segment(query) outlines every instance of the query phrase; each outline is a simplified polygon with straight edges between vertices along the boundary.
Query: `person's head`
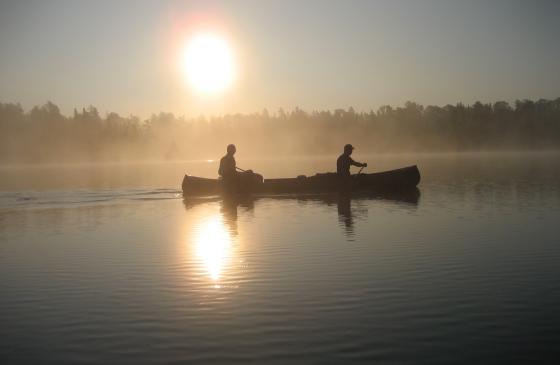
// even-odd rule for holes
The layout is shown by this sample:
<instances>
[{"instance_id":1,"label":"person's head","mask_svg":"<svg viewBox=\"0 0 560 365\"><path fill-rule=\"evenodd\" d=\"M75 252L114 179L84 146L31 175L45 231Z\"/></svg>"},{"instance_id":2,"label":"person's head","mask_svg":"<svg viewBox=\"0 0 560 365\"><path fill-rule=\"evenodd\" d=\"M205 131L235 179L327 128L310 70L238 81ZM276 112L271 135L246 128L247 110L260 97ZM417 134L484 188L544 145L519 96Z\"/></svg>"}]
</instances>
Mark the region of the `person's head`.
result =
<instances>
[{"instance_id":1,"label":"person's head","mask_svg":"<svg viewBox=\"0 0 560 365\"><path fill-rule=\"evenodd\" d=\"M227 147L227 153L230 155L234 155L236 152L236 148L234 144L229 144Z\"/></svg>"},{"instance_id":2,"label":"person's head","mask_svg":"<svg viewBox=\"0 0 560 365\"><path fill-rule=\"evenodd\" d=\"M346 144L344 147L344 154L349 155L347 156L351 155L354 148L351 144Z\"/></svg>"}]
</instances>

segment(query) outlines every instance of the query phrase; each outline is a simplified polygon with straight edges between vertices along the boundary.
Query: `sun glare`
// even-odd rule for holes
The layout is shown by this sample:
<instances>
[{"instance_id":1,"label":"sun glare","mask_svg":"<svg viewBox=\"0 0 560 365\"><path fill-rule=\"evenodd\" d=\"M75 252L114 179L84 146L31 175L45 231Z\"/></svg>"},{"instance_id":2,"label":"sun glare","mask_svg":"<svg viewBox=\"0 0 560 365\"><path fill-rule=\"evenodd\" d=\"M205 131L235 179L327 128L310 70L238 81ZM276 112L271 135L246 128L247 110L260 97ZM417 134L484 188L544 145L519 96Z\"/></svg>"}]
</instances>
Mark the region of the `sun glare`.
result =
<instances>
[{"instance_id":1,"label":"sun glare","mask_svg":"<svg viewBox=\"0 0 560 365\"><path fill-rule=\"evenodd\" d=\"M204 34L199 34L191 38L187 43L184 50L182 62L183 71L190 87L199 92L206 94L210 94L222 91L230 87L233 82L235 74L233 53L231 48L225 39L217 35L206 33Z\"/></svg>"},{"instance_id":2,"label":"sun glare","mask_svg":"<svg viewBox=\"0 0 560 365\"><path fill-rule=\"evenodd\" d=\"M221 273L231 255L232 240L227 230L224 226L222 220L218 217L213 217L202 223L195 239L197 255L208 273L211 279L216 282L220 279Z\"/></svg>"}]
</instances>

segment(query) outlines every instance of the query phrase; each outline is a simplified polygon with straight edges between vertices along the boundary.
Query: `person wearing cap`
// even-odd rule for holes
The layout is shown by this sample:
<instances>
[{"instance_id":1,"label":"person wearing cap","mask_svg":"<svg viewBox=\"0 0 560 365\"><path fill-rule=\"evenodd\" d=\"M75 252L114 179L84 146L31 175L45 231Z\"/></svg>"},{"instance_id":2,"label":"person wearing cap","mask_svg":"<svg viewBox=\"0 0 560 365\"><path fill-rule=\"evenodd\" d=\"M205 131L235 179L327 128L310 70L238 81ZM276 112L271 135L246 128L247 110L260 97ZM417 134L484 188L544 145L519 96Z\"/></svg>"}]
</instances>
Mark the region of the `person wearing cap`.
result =
<instances>
[{"instance_id":1,"label":"person wearing cap","mask_svg":"<svg viewBox=\"0 0 560 365\"><path fill-rule=\"evenodd\" d=\"M227 151L226 155L221 158L218 172L220 176L224 179L230 179L234 178L237 174L236 167L236 162L234 156L236 152L236 146L230 143L227 147Z\"/></svg>"},{"instance_id":2,"label":"person wearing cap","mask_svg":"<svg viewBox=\"0 0 560 365\"><path fill-rule=\"evenodd\" d=\"M349 177L350 175L350 167L351 165L359 167L367 167L367 163L360 163L353 160L350 156L352 154L354 147L350 144L346 144L344 147L344 152L338 157L337 162L337 172L340 176Z\"/></svg>"}]
</instances>

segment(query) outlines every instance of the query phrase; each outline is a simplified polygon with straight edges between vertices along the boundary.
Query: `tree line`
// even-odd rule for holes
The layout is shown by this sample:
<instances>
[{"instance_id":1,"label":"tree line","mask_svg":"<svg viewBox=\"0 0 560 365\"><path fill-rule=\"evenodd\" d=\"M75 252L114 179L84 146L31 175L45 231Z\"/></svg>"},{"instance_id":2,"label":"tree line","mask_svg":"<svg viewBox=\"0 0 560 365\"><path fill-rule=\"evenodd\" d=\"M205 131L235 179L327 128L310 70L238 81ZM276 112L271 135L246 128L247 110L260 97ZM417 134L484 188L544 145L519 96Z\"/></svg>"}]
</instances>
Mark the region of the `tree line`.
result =
<instances>
[{"instance_id":1,"label":"tree line","mask_svg":"<svg viewBox=\"0 0 560 365\"><path fill-rule=\"evenodd\" d=\"M136 116L122 116L116 113L108 113L102 117L94 106L75 110L71 116L64 116L55 104L49 102L25 112L18 103L0 103L0 163L29 163L87 161L175 160L219 157L223 153L227 144L234 143L246 153L255 155L316 154L337 154L345 143L351 143L359 147L360 152L421 152L520 149L527 150L560 148L560 98L552 100L518 100L512 105L506 102L463 104L425 107L411 101L399 107L383 106L376 111L356 112L354 108L307 112L298 108L288 111L281 109L273 113L266 111L250 114L230 114L217 117L184 118L170 113L155 114L144 120Z\"/></svg>"}]
</instances>

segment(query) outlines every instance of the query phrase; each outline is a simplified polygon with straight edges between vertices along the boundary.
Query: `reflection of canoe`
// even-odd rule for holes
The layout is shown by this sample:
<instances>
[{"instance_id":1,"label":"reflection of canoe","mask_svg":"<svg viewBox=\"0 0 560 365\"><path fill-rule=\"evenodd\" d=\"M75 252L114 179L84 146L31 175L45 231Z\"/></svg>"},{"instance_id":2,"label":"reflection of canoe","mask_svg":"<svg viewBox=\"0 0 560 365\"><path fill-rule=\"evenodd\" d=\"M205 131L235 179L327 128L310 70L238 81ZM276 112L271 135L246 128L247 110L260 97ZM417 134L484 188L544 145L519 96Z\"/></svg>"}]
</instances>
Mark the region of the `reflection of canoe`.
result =
<instances>
[{"instance_id":1,"label":"reflection of canoe","mask_svg":"<svg viewBox=\"0 0 560 365\"><path fill-rule=\"evenodd\" d=\"M245 194L218 196L220 195L194 196L184 196L183 203L187 209L203 204L218 202L222 202L228 206L243 207L252 210L256 202L261 199L284 200L295 200L301 202L317 202L329 205L336 205L342 202L353 201L366 201L370 200L385 201L397 203L402 203L406 206L418 206L421 194L418 187L399 191L388 191L372 192L368 191L358 192L332 192L312 194L253 194L249 195Z\"/></svg>"},{"instance_id":2,"label":"reflection of canoe","mask_svg":"<svg viewBox=\"0 0 560 365\"><path fill-rule=\"evenodd\" d=\"M308 194L328 192L387 192L413 190L420 181L420 174L416 165L404 168L371 174L360 174L345 178L339 176L335 173L318 174L310 177L301 176L296 178L268 179L262 181L260 175L254 174L239 174L238 178L234 184L226 184L222 181L217 179L211 179L185 175L182 184L183 196L196 196L215 195L224 193L259 194L296 194L301 193Z\"/></svg>"}]
</instances>

